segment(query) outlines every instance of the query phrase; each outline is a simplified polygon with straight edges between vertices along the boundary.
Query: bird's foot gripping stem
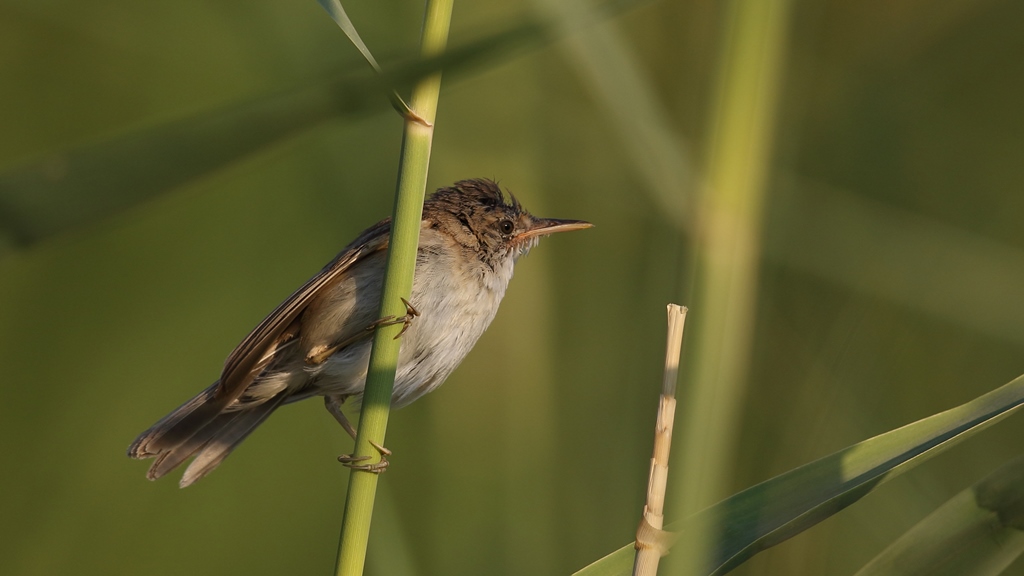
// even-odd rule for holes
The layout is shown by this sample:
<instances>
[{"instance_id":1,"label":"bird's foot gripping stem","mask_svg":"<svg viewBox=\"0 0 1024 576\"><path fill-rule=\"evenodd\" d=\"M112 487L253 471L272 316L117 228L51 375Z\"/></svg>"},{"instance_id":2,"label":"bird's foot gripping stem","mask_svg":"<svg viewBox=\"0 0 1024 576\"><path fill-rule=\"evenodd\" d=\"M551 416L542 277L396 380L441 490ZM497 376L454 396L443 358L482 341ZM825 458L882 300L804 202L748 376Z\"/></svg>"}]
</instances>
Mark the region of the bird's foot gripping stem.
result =
<instances>
[{"instance_id":1,"label":"bird's foot gripping stem","mask_svg":"<svg viewBox=\"0 0 1024 576\"><path fill-rule=\"evenodd\" d=\"M356 342L368 337L377 327L403 324L403 329L395 336L395 340L403 335L411 325L414 318L421 314L406 299L400 298L406 307L406 314L400 317L386 316L371 323L366 327L364 332L360 332L351 337L330 346L320 345L310 350L305 359L306 365L315 366L323 363L334 353Z\"/></svg>"},{"instance_id":2,"label":"bird's foot gripping stem","mask_svg":"<svg viewBox=\"0 0 1024 576\"><path fill-rule=\"evenodd\" d=\"M368 442L380 453L381 458L378 462L365 464L358 464L372 458L368 456L357 456L349 454L340 455L337 460L344 465L354 470L361 470L378 474L386 470L390 464L387 457L393 454L390 450L372 441ZM325 399L325 406L328 411L351 437L355 440L357 436L357 431L341 410L345 397L341 395L327 395Z\"/></svg>"},{"instance_id":3,"label":"bird's foot gripping stem","mask_svg":"<svg viewBox=\"0 0 1024 576\"><path fill-rule=\"evenodd\" d=\"M370 456L340 455L337 460L350 469L365 471L377 474L384 472L390 465L388 458L392 453L389 449L372 441L369 441L372 447L376 449L380 454L380 460L374 463L358 464L371 458Z\"/></svg>"},{"instance_id":4,"label":"bird's foot gripping stem","mask_svg":"<svg viewBox=\"0 0 1024 576\"><path fill-rule=\"evenodd\" d=\"M413 319L419 316L420 312L405 298L400 298L406 308L406 314L400 317L390 316L386 316L372 323L366 330L371 331L378 327L402 324L403 326L400 332L393 339L398 339L407 331L412 324Z\"/></svg>"}]
</instances>

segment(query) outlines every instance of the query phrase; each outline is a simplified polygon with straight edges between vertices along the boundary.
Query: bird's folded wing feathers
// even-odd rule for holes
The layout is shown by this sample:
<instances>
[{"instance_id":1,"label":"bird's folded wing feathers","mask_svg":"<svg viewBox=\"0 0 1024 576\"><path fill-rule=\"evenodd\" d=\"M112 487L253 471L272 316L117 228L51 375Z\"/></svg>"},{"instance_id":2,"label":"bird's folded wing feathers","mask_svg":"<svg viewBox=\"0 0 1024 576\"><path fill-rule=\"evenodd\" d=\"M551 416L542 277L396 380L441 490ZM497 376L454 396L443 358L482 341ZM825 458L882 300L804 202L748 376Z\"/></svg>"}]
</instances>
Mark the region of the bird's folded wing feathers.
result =
<instances>
[{"instance_id":1,"label":"bird's folded wing feathers","mask_svg":"<svg viewBox=\"0 0 1024 576\"><path fill-rule=\"evenodd\" d=\"M216 394L217 399L229 402L240 396L249 385L271 361L278 346L296 336L297 329L290 328L314 298L326 287L330 285L355 263L370 254L386 249L389 237L390 219L386 219L368 229L317 274L296 291L264 319L234 350L227 358Z\"/></svg>"}]
</instances>

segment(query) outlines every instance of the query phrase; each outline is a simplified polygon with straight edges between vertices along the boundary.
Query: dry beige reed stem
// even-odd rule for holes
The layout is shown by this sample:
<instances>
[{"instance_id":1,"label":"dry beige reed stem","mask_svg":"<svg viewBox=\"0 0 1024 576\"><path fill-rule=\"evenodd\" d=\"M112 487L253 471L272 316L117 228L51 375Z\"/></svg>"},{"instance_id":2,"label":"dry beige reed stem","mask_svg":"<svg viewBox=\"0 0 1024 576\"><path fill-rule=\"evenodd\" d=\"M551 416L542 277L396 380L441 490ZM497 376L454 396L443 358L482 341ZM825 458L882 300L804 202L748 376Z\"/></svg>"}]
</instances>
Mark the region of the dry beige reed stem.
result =
<instances>
[{"instance_id":1,"label":"dry beige reed stem","mask_svg":"<svg viewBox=\"0 0 1024 576\"><path fill-rule=\"evenodd\" d=\"M667 308L668 328L664 376L657 417L653 454L651 460L646 503L638 530L635 545L637 551L633 569L633 576L655 576L662 555L668 552L670 537L662 530L664 519L664 506L672 432L676 405L675 394L682 340L687 308L676 304L669 304Z\"/></svg>"}]
</instances>

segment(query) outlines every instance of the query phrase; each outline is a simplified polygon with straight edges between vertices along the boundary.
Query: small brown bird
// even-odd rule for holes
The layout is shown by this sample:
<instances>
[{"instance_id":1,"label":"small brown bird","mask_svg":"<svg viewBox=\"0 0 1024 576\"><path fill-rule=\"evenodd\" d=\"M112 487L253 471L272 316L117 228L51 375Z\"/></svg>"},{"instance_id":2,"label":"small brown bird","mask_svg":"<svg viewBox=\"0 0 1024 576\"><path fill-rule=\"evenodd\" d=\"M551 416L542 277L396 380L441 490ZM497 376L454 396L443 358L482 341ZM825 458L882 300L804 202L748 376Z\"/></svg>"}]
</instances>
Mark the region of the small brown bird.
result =
<instances>
[{"instance_id":1,"label":"small brown bird","mask_svg":"<svg viewBox=\"0 0 1024 576\"><path fill-rule=\"evenodd\" d=\"M365 383L373 328L381 323L377 320L391 219L386 219L364 231L330 263L280 305L249 334L228 357L219 380L142 433L127 450L132 459L156 458L146 477L158 479L194 455L179 484L187 487L218 466L253 430L283 404L323 395L328 409L354 439L355 431L339 408L346 399L361 397ZM407 316L386 321L405 323L391 405L402 407L438 387L465 357L493 319L513 273L515 261L530 250L543 235L592 227L585 221L537 218L528 213L513 196L509 203L496 183L486 179L464 180L435 192L424 204L414 281ZM351 464L357 459L341 459Z\"/></svg>"}]
</instances>

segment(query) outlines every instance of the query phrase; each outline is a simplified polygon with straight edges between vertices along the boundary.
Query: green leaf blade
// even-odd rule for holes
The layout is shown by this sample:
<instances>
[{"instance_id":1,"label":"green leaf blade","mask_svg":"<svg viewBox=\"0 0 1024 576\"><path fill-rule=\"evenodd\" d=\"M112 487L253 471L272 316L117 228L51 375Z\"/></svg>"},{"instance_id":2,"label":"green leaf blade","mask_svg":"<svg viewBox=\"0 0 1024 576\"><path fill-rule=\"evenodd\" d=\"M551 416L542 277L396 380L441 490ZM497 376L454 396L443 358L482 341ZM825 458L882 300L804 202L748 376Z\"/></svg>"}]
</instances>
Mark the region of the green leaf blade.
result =
<instances>
[{"instance_id":1,"label":"green leaf blade","mask_svg":"<svg viewBox=\"0 0 1024 576\"><path fill-rule=\"evenodd\" d=\"M350 18L348 16L339 0L317 0L321 6L335 22L361 54L367 62L377 73L381 73L382 71L369 49L362 40Z\"/></svg>"},{"instance_id":2,"label":"green leaf blade","mask_svg":"<svg viewBox=\"0 0 1024 576\"><path fill-rule=\"evenodd\" d=\"M907 471L1008 416L1024 404L1024 375L1003 386L970 402L856 444L747 489L685 520L671 524L666 529L678 532L678 538L687 538L694 527L716 525L724 527L714 543L713 563L703 573L714 575L725 574L760 551L775 545L801 532L859 500L881 483ZM577 576L608 576L629 574L634 546L629 544L576 573Z\"/></svg>"}]
</instances>

